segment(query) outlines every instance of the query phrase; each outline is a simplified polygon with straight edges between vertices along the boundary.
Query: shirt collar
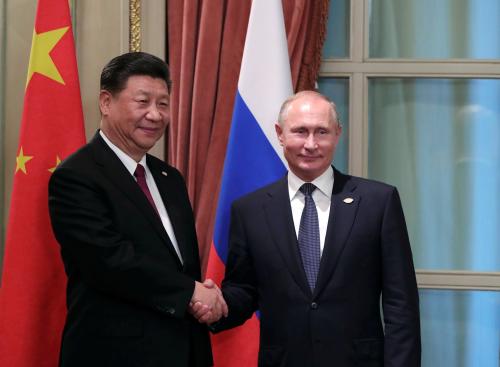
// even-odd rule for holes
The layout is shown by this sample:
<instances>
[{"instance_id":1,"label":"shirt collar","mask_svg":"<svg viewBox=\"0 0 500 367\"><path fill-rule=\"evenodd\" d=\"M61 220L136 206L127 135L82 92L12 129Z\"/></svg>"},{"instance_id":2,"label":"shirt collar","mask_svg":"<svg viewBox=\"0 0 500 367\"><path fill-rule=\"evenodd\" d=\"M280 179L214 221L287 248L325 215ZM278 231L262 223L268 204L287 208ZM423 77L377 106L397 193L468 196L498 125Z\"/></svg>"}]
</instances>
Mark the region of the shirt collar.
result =
<instances>
[{"instance_id":1,"label":"shirt collar","mask_svg":"<svg viewBox=\"0 0 500 367\"><path fill-rule=\"evenodd\" d=\"M146 161L146 155L143 156L139 162L137 162L129 156L109 140L107 136L103 132L102 130L99 130L100 135L106 143L113 151L124 165L131 175L135 175L134 174L138 163L142 164L147 170Z\"/></svg>"},{"instance_id":2,"label":"shirt collar","mask_svg":"<svg viewBox=\"0 0 500 367\"><path fill-rule=\"evenodd\" d=\"M334 173L333 169L330 165L323 173L311 182L326 196L331 199L334 181ZM297 193L302 185L306 182L301 179L297 176L290 170L288 173L288 180L289 196L291 201Z\"/></svg>"}]
</instances>

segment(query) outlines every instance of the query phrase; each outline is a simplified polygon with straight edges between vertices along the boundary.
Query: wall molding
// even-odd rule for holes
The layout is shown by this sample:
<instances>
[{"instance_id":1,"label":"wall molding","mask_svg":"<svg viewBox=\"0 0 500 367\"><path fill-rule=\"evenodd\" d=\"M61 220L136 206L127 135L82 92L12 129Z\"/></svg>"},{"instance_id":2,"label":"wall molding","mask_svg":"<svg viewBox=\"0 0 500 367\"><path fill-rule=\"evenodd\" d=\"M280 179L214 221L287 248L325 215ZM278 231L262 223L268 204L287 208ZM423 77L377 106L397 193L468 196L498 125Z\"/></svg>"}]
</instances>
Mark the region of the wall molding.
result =
<instances>
[{"instance_id":1,"label":"wall molding","mask_svg":"<svg viewBox=\"0 0 500 367\"><path fill-rule=\"evenodd\" d=\"M475 290L500 291L500 272L483 272L461 271L416 270L418 287L422 289L442 289L465 290Z\"/></svg>"}]
</instances>

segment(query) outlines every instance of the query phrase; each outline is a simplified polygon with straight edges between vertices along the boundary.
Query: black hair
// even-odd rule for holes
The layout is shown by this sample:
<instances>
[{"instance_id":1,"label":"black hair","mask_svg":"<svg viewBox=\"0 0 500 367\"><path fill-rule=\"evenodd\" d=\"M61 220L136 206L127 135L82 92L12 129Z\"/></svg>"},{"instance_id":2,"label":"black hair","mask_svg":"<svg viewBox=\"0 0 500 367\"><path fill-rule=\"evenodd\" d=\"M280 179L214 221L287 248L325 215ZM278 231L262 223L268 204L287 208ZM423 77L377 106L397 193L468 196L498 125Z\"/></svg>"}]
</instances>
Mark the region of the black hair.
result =
<instances>
[{"instance_id":1,"label":"black hair","mask_svg":"<svg viewBox=\"0 0 500 367\"><path fill-rule=\"evenodd\" d=\"M130 52L116 57L109 61L102 70L100 80L100 89L105 90L113 94L121 92L126 86L129 77L137 75L149 76L153 78L163 79L166 82L169 89L171 84L169 70L167 65L164 61L157 57L148 53L142 52Z\"/></svg>"}]
</instances>

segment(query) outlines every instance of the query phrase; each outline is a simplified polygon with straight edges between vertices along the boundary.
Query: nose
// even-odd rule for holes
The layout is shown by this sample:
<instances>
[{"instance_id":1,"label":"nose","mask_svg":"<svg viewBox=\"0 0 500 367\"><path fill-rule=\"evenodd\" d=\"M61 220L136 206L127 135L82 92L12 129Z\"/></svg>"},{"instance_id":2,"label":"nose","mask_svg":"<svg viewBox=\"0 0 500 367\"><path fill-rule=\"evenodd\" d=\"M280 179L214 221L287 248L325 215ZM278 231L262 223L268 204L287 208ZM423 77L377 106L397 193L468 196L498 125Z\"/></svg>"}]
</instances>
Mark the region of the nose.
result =
<instances>
[{"instance_id":1,"label":"nose","mask_svg":"<svg viewBox=\"0 0 500 367\"><path fill-rule=\"evenodd\" d=\"M317 147L317 142L315 137L313 133L309 134L308 135L304 143L304 147L309 150L316 149Z\"/></svg>"},{"instance_id":2,"label":"nose","mask_svg":"<svg viewBox=\"0 0 500 367\"><path fill-rule=\"evenodd\" d=\"M147 114L146 117L148 119L154 121L160 121L162 120L162 116L160 112L155 104L151 104Z\"/></svg>"}]
</instances>

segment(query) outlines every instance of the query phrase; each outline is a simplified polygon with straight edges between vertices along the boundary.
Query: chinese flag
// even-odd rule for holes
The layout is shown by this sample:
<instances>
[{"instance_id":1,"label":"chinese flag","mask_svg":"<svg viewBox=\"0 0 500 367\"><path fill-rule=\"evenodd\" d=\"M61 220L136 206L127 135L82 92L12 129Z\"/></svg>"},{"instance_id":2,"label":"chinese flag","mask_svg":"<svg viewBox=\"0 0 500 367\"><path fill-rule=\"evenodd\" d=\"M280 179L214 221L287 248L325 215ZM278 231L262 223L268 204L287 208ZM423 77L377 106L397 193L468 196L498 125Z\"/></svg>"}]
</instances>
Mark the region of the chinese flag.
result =
<instances>
[{"instance_id":1,"label":"chinese flag","mask_svg":"<svg viewBox=\"0 0 500 367\"><path fill-rule=\"evenodd\" d=\"M57 366L61 335L66 313L65 296L66 278L57 243L51 230L48 212L48 179L59 162L85 143L85 136L74 44L68 0L39 0L33 35L25 93L23 110L6 241L2 280L0 291L0 367Z\"/></svg>"}]
</instances>

